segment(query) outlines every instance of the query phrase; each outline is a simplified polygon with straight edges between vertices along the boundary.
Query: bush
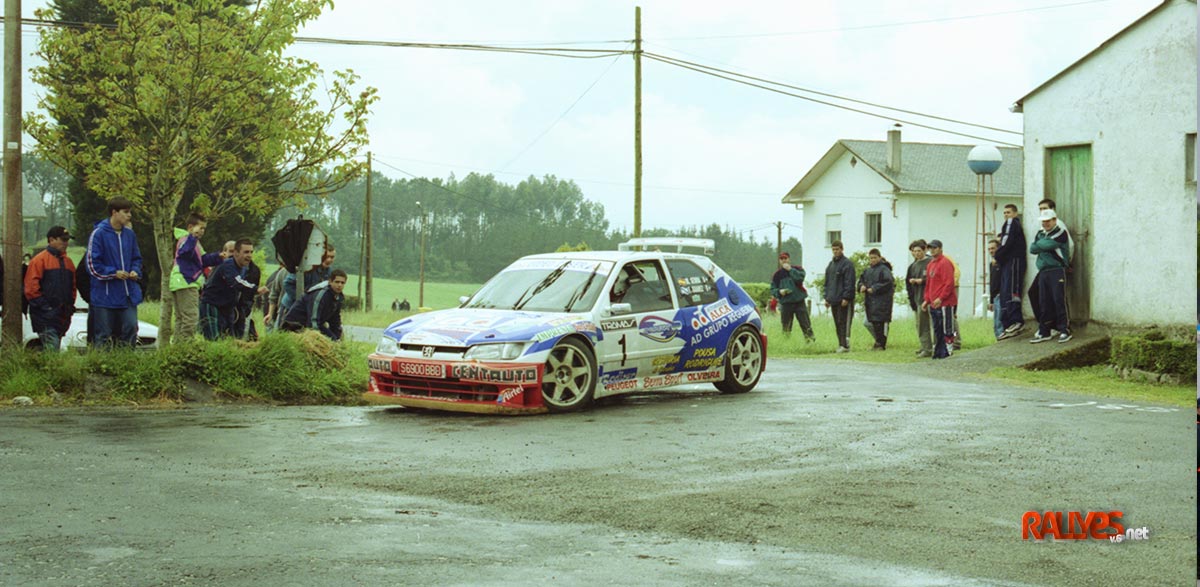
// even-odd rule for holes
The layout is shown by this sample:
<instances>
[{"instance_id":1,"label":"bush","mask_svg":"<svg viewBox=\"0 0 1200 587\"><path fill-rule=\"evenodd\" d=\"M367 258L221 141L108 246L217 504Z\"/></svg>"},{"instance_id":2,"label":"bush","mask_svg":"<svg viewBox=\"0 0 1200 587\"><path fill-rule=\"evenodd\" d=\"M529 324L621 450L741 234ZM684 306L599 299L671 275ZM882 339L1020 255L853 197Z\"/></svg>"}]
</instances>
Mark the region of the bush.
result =
<instances>
[{"instance_id":1,"label":"bush","mask_svg":"<svg viewBox=\"0 0 1200 587\"><path fill-rule=\"evenodd\" d=\"M1189 380L1196 380L1196 347L1194 341L1186 340L1169 339L1159 330L1151 330L1140 335L1132 336L1114 336L1112 342L1111 362L1115 367L1135 369L1163 374L1173 374Z\"/></svg>"},{"instance_id":2,"label":"bush","mask_svg":"<svg viewBox=\"0 0 1200 587\"><path fill-rule=\"evenodd\" d=\"M767 308L771 296L770 287L770 283L741 283L740 285L753 300L759 308Z\"/></svg>"}]
</instances>

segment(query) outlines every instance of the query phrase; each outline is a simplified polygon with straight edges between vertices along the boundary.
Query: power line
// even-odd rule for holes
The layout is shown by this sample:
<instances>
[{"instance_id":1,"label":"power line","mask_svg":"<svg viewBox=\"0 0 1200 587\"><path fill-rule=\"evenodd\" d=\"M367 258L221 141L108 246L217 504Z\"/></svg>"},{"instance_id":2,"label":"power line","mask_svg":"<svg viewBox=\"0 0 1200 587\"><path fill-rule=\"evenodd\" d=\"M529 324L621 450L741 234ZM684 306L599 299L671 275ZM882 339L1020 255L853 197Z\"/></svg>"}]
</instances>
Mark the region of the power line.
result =
<instances>
[{"instance_id":1,"label":"power line","mask_svg":"<svg viewBox=\"0 0 1200 587\"><path fill-rule=\"evenodd\" d=\"M680 68L692 70L707 75L785 95L816 103L887 120L899 122L919 127L959 136L976 139L1013 147L1021 147L1021 145L1000 141L991 138L968 134L937 127L908 120L901 119L833 103L781 90L757 83L746 81L697 67L681 64L654 54L644 53L647 58Z\"/></svg>"},{"instance_id":2,"label":"power line","mask_svg":"<svg viewBox=\"0 0 1200 587\"><path fill-rule=\"evenodd\" d=\"M949 122L956 124L1022 136L1021 132L1004 129L908 110L810 89L727 70L658 54L646 52L644 55L670 61L674 64L685 64L760 82L823 96L883 109Z\"/></svg>"},{"instance_id":3,"label":"power line","mask_svg":"<svg viewBox=\"0 0 1200 587\"><path fill-rule=\"evenodd\" d=\"M975 19L1047 10L1106 2L1111 0L1087 0L1078 2L1045 6L960 16L935 18L887 23L820 29L814 29L802 31L730 35L719 35L664 38L654 40L679 41L707 40L750 38L779 37L854 31L928 24Z\"/></svg>"},{"instance_id":4,"label":"power line","mask_svg":"<svg viewBox=\"0 0 1200 587\"><path fill-rule=\"evenodd\" d=\"M618 54L609 64L600 75L545 129L540 133L527 145L519 152L498 169L503 170L520 158L563 119L608 73L621 57Z\"/></svg>"}]
</instances>

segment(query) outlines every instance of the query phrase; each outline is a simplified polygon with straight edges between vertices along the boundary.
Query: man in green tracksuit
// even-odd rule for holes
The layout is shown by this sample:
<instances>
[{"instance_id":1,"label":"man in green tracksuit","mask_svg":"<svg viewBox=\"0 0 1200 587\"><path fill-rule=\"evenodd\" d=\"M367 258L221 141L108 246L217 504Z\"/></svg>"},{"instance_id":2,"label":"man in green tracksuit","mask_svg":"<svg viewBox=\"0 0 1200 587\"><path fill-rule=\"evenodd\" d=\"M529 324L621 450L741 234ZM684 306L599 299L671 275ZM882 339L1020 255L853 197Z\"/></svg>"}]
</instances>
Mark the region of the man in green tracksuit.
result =
<instances>
[{"instance_id":1,"label":"man in green tracksuit","mask_svg":"<svg viewBox=\"0 0 1200 587\"><path fill-rule=\"evenodd\" d=\"M1069 320L1066 296L1066 281L1070 255L1069 237L1066 230L1061 226L1053 209L1041 210L1040 217L1042 228L1036 235L1030 247L1030 253L1036 255L1036 265L1038 272L1036 279L1039 293L1038 320L1039 328L1031 343L1038 343L1051 340L1051 329L1059 331L1058 343L1065 343L1073 338L1069 328Z\"/></svg>"},{"instance_id":2,"label":"man in green tracksuit","mask_svg":"<svg viewBox=\"0 0 1200 587\"><path fill-rule=\"evenodd\" d=\"M804 286L805 270L801 267L797 267L790 264L790 255L786 252L781 252L778 258L780 269L772 276L771 289L771 294L778 302L782 323L783 332L785 336L790 335L793 317L797 319L808 343L815 339L806 302L807 292Z\"/></svg>"}]
</instances>

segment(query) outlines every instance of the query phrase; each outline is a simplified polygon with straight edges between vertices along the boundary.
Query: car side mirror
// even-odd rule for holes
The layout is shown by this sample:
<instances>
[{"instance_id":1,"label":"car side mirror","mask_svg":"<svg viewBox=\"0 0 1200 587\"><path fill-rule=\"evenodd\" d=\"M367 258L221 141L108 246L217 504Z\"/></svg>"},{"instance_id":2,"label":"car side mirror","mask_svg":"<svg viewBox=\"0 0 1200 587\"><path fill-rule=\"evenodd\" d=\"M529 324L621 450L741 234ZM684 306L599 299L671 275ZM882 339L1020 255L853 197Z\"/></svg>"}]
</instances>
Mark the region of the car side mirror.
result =
<instances>
[{"instance_id":1,"label":"car side mirror","mask_svg":"<svg viewBox=\"0 0 1200 587\"><path fill-rule=\"evenodd\" d=\"M613 303L608 310L608 315L620 315L632 313L632 305L629 303Z\"/></svg>"},{"instance_id":2,"label":"car side mirror","mask_svg":"<svg viewBox=\"0 0 1200 587\"><path fill-rule=\"evenodd\" d=\"M458 299L460 306L461 306L470 300L470 296L460 296Z\"/></svg>"}]
</instances>

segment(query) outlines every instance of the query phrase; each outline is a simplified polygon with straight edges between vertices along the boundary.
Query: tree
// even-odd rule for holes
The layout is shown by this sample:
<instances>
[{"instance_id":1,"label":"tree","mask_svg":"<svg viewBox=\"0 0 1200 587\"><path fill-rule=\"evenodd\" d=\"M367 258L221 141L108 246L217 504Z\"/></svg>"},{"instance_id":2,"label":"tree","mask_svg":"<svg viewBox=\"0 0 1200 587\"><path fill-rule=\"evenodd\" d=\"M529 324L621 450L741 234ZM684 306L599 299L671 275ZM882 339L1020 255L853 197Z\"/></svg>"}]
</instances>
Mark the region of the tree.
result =
<instances>
[{"instance_id":1,"label":"tree","mask_svg":"<svg viewBox=\"0 0 1200 587\"><path fill-rule=\"evenodd\" d=\"M87 187L103 198L121 195L135 202L137 215L149 218L154 233L162 292L166 290L173 254L173 227L190 182L208 191L196 194L192 207L214 218L237 211L244 216L264 216L307 194L325 195L343 186L361 170L355 158L366 141L366 115L376 96L373 87L354 93L357 77L350 71L333 72L330 83L318 83L324 74L315 63L283 55L299 28L319 15L331 0L278 0L246 7L214 0L99 0L114 25L42 29L38 53L47 65L33 69L33 79L48 90L39 104L50 116L28 115L25 126L38 143L37 152L75 176L86 178ZM160 340L169 339L172 305L164 302L160 322Z\"/></svg>"}]
</instances>

